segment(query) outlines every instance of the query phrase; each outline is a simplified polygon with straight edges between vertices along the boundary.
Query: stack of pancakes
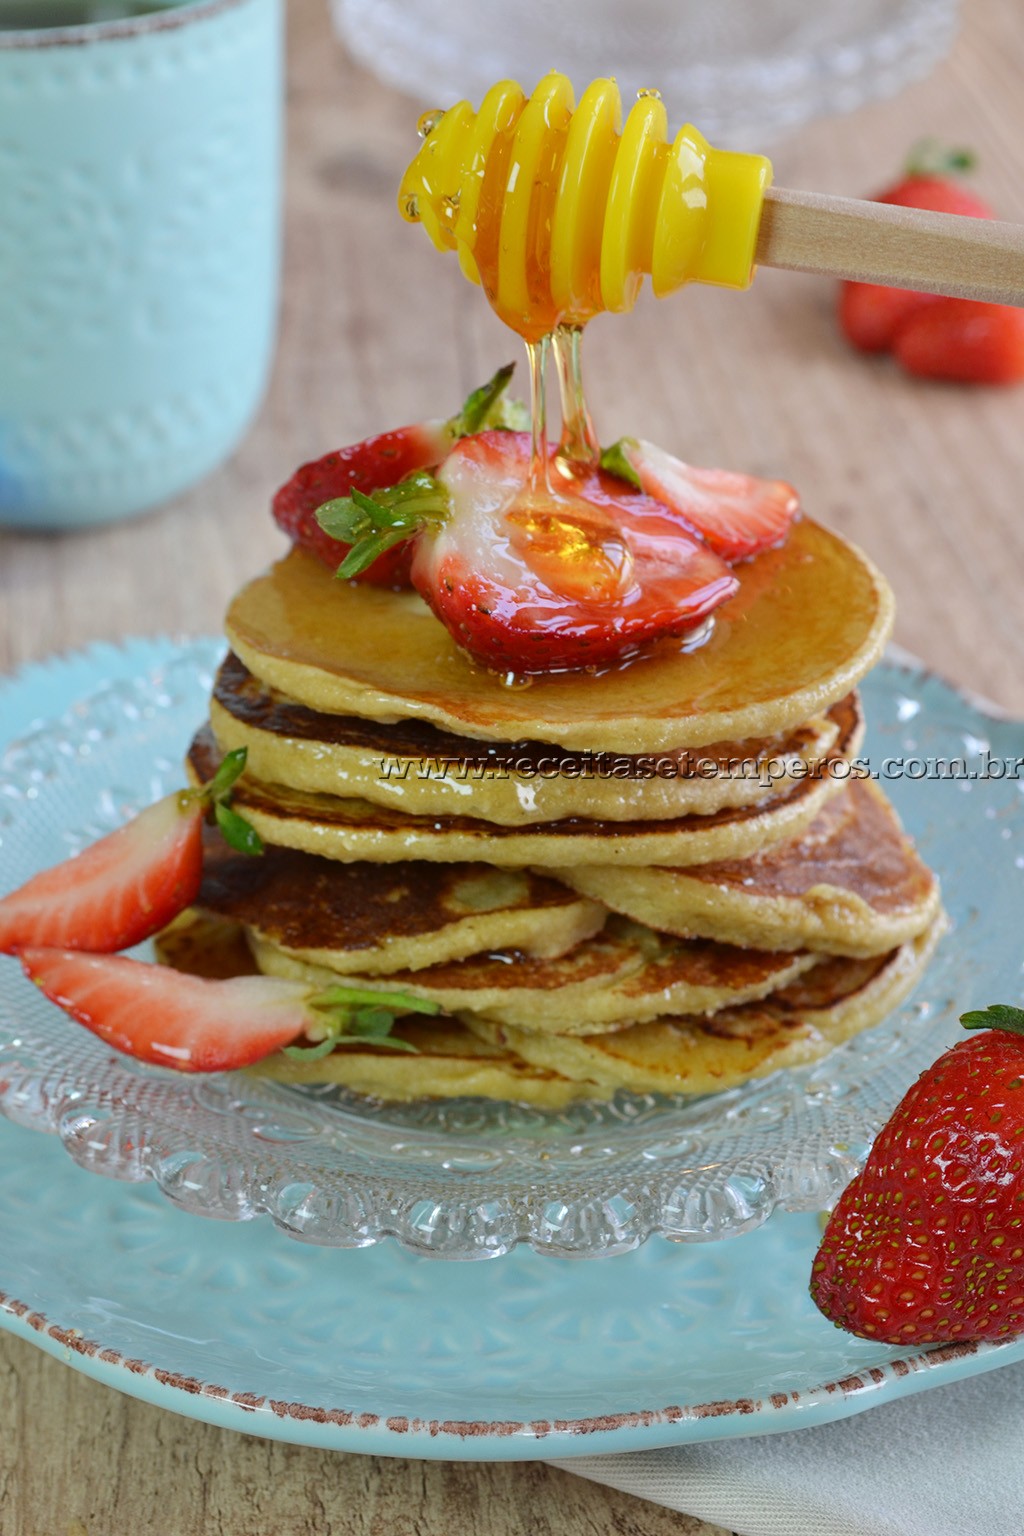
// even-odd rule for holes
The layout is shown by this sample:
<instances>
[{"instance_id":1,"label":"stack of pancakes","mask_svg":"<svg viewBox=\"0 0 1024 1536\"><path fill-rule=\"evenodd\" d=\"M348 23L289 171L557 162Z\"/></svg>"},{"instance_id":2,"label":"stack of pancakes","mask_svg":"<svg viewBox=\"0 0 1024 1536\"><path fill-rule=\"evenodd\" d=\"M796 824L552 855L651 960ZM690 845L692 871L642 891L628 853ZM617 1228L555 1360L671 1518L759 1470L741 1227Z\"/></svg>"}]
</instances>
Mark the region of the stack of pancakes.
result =
<instances>
[{"instance_id":1,"label":"stack of pancakes","mask_svg":"<svg viewBox=\"0 0 1024 1536\"><path fill-rule=\"evenodd\" d=\"M245 961L264 972L429 999L441 1012L400 1019L393 1033L417 1049L405 1054L360 1041L313 1061L274 1056L257 1069L286 1081L329 1081L388 1099L477 1094L553 1106L616 1091L701 1094L813 1058L883 1017L909 992L925 963L941 923L937 885L912 848L880 790L855 764L864 729L855 685L879 657L892 623L889 587L859 552L808 519L795 524L785 545L738 566L740 592L716 613L711 636L688 650L672 640L605 672L500 678L471 663L417 595L344 582L300 548L238 593L225 622L230 651L216 681L209 718L188 755L194 782L208 781L225 751L246 746L249 764L232 802L266 840L266 856L253 860L211 845L199 901L202 918L245 936Z\"/></svg>"}]
</instances>

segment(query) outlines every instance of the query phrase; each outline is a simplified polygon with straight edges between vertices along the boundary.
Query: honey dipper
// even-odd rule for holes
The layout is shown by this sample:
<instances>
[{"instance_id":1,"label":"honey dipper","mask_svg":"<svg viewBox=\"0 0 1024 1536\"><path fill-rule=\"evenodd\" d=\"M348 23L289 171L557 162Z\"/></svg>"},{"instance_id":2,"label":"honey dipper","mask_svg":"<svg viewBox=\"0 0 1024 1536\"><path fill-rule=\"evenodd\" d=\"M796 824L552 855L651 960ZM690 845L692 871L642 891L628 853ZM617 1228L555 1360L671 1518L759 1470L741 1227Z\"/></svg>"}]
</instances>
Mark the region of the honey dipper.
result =
<instances>
[{"instance_id":1,"label":"honey dipper","mask_svg":"<svg viewBox=\"0 0 1024 1536\"><path fill-rule=\"evenodd\" d=\"M1024 305L1024 229L1015 225L772 187L772 166L764 156L714 149L688 124L669 142L665 107L656 91L641 92L624 123L615 80L595 80L575 105L569 79L552 71L528 99L513 81L496 83L475 113L467 101L420 118L423 144L404 176L399 199L404 218L422 223L438 248L456 250L465 276L482 283L497 313L530 341L560 325L581 325L597 312L629 310L647 273L657 296L664 296L691 280L744 289L758 264L993 302Z\"/></svg>"}]
</instances>

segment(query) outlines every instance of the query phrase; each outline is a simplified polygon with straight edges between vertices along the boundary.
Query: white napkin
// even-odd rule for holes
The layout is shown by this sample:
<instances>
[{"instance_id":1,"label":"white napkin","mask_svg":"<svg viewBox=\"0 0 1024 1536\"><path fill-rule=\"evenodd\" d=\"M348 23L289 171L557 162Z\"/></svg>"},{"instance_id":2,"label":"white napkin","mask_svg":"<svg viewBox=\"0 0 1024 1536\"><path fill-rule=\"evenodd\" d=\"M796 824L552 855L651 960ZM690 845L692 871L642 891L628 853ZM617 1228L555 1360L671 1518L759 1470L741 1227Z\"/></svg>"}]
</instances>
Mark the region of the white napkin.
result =
<instances>
[{"instance_id":1,"label":"white napkin","mask_svg":"<svg viewBox=\"0 0 1024 1536\"><path fill-rule=\"evenodd\" d=\"M874 1408L840 1422L788 1432L659 1450L551 1462L558 1467L721 1526L740 1536L1021 1536L1024 1531L1024 1363L1018 1363Z\"/></svg>"}]
</instances>

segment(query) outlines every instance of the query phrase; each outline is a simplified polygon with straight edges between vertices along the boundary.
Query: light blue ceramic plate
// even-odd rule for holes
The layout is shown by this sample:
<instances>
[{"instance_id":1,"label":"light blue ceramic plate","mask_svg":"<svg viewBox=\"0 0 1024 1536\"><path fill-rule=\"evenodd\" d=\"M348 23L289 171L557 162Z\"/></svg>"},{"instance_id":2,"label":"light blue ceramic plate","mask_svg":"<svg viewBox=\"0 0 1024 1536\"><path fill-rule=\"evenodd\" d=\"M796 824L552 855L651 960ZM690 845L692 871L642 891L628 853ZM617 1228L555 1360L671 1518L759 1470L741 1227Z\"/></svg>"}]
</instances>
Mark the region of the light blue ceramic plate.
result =
<instances>
[{"instance_id":1,"label":"light blue ceramic plate","mask_svg":"<svg viewBox=\"0 0 1024 1536\"><path fill-rule=\"evenodd\" d=\"M565 1457L788 1429L843 1417L884 1401L1024 1357L1024 1342L934 1351L912 1357L840 1334L817 1315L805 1292L819 1225L813 1213L783 1208L764 1225L764 1190L739 1176L729 1186L734 1230L742 1230L735 1203L746 1190L750 1230L727 1241L675 1243L647 1235L620 1206L597 1235L619 1230L643 1245L600 1262L580 1263L521 1244L492 1264L445 1264L387 1241L359 1250L308 1245L283 1215L247 1183L244 1204L230 1204L233 1177L250 1156L242 1136L217 1190L160 1164L161 1186L97 1178L68 1159L57 1139L17 1125L0 1125L0 1322L95 1377L159 1405L251 1433L336 1449L444 1458ZM1021 781L1004 768L1001 778L890 780L893 799L943 880L956 928L918 996L879 1052L854 1064L878 1082L862 1121L882 1112L884 1097L954 1033L958 1007L1020 996ZM121 687L154 666L164 674L179 652L167 642L135 642L34 668L0 688L0 740L19 739L19 761L42 805L63 771L52 764L52 735L34 725L66 712L67 750L82 772L108 739L94 707L76 715L76 701L111 683L115 739L135 695ZM992 718L929 676L891 665L880 669L866 691L874 761L894 754L962 756L970 773L1024 755L1024 727ZM155 1121L123 1116L117 1137L94 1109L77 1117L64 1080L58 1107L48 1099L56 1081L50 1069L4 1103L30 1126L44 1125L59 1107L59 1128L74 1157L99 1171L156 1178L142 1154ZM154 752L154 783L166 745L159 706L138 711L133 733ZM306 1244L289 1241L268 1220L212 1222L173 1208L164 1196L209 1213L246 1217L264 1209ZM842 1070L816 1080L826 1127L844 1097ZM791 1074L754 1102L772 1140L773 1094L792 1101ZM780 1176L772 1191L777 1206L799 1207L800 1195ZM807 1169L813 1127L803 1126L799 1160L771 1166ZM61 847L61 829L39 834L45 862ZM309 1158L301 1135L291 1151L280 1141L274 1156ZM427 1158L426 1179L459 1174ZM152 786L135 782L114 787L143 799ZM8 1016L4 1061L17 1058ZM614 1150L615 1126L603 1125L599 1141ZM819 1149L823 1166L836 1154L826 1136ZM90 820L82 807L70 807L71 826ZM1 855L14 837L0 825Z\"/></svg>"}]
</instances>

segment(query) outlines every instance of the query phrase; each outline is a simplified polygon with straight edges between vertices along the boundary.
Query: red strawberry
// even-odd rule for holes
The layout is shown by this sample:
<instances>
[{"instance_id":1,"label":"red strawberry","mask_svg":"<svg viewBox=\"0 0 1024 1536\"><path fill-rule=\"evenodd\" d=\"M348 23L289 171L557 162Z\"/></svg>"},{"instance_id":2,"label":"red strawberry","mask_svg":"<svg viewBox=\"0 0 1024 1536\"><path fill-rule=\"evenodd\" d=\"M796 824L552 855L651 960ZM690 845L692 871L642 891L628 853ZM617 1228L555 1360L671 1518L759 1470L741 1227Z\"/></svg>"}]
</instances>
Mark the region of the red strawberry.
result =
<instances>
[{"instance_id":1,"label":"red strawberry","mask_svg":"<svg viewBox=\"0 0 1024 1536\"><path fill-rule=\"evenodd\" d=\"M876 1140L864 1170L843 1193L832 1214L812 1270L811 1293L817 1305L835 1324L862 1336L891 1343L916 1345L959 1340L1002 1339L1024 1331L1024 1038L1024 1010L999 1006L962 1017L966 1027L997 1026L951 1048L914 1083Z\"/></svg>"},{"instance_id":2,"label":"red strawberry","mask_svg":"<svg viewBox=\"0 0 1024 1536\"><path fill-rule=\"evenodd\" d=\"M429 421L377 435L303 465L275 495L272 504L274 520L291 539L317 556L334 570L342 563L350 546L326 533L314 514L323 503L350 496L355 489L366 494L394 485L416 471L438 465L458 438L489 426L522 425L518 407L502 398L514 370L509 365L469 396L460 413L446 421ZM384 586L408 586L410 551L402 540L384 548L358 578Z\"/></svg>"},{"instance_id":3,"label":"red strawberry","mask_svg":"<svg viewBox=\"0 0 1024 1536\"><path fill-rule=\"evenodd\" d=\"M438 463L448 448L441 423L425 423L381 434L303 465L273 497L272 508L275 521L292 540L305 548L336 570L350 547L333 538L320 527L314 515L320 505L332 499L349 496L355 487L367 493L395 483L412 472ZM363 580L387 586L408 585L409 551L401 544L383 553L362 575Z\"/></svg>"},{"instance_id":4,"label":"red strawberry","mask_svg":"<svg viewBox=\"0 0 1024 1536\"><path fill-rule=\"evenodd\" d=\"M373 992L340 986L319 995L306 983L265 976L248 976L212 981L121 956L83 954L69 949L32 948L20 955L26 973L51 1001L116 1049L140 1060L189 1072L210 1072L245 1067L305 1036L325 1039L301 1054L322 1055L342 1044L356 1041L406 1050L411 1048L387 1035L397 1013L436 1012L436 1007L400 993Z\"/></svg>"},{"instance_id":5,"label":"red strawberry","mask_svg":"<svg viewBox=\"0 0 1024 1536\"><path fill-rule=\"evenodd\" d=\"M211 805L228 840L243 851L259 852L259 837L224 804L245 763L244 748L226 756L215 779L201 790L184 790L165 797L128 823L56 867L43 871L0 901L0 953L16 953L30 946L57 946L104 954L130 947L164 927L197 896L202 864L201 827Z\"/></svg>"},{"instance_id":6,"label":"red strawberry","mask_svg":"<svg viewBox=\"0 0 1024 1536\"><path fill-rule=\"evenodd\" d=\"M735 591L738 584L724 563L694 535L688 522L663 505L598 468L571 470L552 458L549 465L551 489L530 489L531 442L528 434L488 431L459 441L434 477L420 473L390 491L330 504L319 513L324 522L357 541L340 574L346 575L374 553L382 537L415 537L411 581L457 641L475 660L504 672L528 673L579 668L609 662L656 638L688 632Z\"/></svg>"},{"instance_id":7,"label":"red strawberry","mask_svg":"<svg viewBox=\"0 0 1024 1536\"><path fill-rule=\"evenodd\" d=\"M892 351L904 368L915 375L946 381L1011 384L1024 378L1024 313L1013 307L967 300L945 298L932 301L930 306L909 316L899 328Z\"/></svg>"},{"instance_id":8,"label":"red strawberry","mask_svg":"<svg viewBox=\"0 0 1024 1536\"><path fill-rule=\"evenodd\" d=\"M890 350L901 326L912 316L940 301L936 295L872 284L845 282L840 285L838 304L838 321L843 334L854 347L866 353L880 353Z\"/></svg>"},{"instance_id":9,"label":"red strawberry","mask_svg":"<svg viewBox=\"0 0 1024 1536\"><path fill-rule=\"evenodd\" d=\"M992 219L994 215L991 206L962 184L946 174L926 174L911 170L898 183L878 194L874 200L892 205L953 214L968 217ZM949 163L949 170L969 168L960 152L954 152Z\"/></svg>"},{"instance_id":10,"label":"red strawberry","mask_svg":"<svg viewBox=\"0 0 1024 1536\"><path fill-rule=\"evenodd\" d=\"M912 154L903 179L874 196L874 202L977 218L994 218L993 209L955 178L973 165L973 157L962 151L936 152L933 146L923 145ZM935 295L871 284L847 282L840 285L838 305L839 326L850 344L865 352L880 352L890 350L904 321L936 302Z\"/></svg>"},{"instance_id":11,"label":"red strawberry","mask_svg":"<svg viewBox=\"0 0 1024 1536\"><path fill-rule=\"evenodd\" d=\"M601 455L601 464L680 515L711 549L727 561L746 558L782 542L799 510L798 493L783 481L768 481L732 471L695 468L647 441L624 437Z\"/></svg>"}]
</instances>

